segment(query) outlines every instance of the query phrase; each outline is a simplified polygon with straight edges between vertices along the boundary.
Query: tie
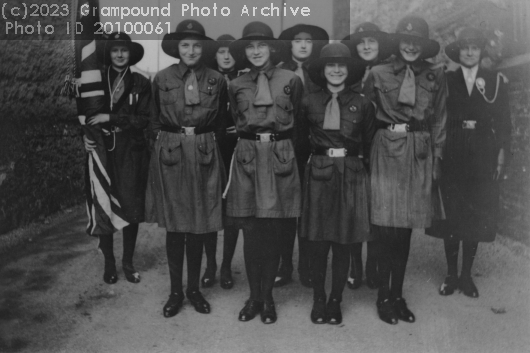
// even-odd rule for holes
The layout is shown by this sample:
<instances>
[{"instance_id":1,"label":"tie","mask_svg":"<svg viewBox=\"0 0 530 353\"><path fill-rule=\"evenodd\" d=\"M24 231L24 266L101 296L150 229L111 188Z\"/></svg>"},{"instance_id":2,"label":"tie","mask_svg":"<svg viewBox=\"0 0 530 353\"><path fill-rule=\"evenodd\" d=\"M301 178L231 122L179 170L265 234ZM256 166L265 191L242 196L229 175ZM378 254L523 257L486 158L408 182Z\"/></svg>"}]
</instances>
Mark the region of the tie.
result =
<instances>
[{"instance_id":1,"label":"tie","mask_svg":"<svg viewBox=\"0 0 530 353\"><path fill-rule=\"evenodd\" d=\"M304 78L304 74L301 62L297 62L297 69L295 70L295 74L298 75L301 79L303 84L305 83Z\"/></svg>"},{"instance_id":2,"label":"tie","mask_svg":"<svg viewBox=\"0 0 530 353\"><path fill-rule=\"evenodd\" d=\"M224 74L224 77L228 85L230 83L230 79L228 74Z\"/></svg>"},{"instance_id":3,"label":"tie","mask_svg":"<svg viewBox=\"0 0 530 353\"><path fill-rule=\"evenodd\" d=\"M270 91L267 77L263 71L260 71L259 73L257 85L257 89L255 97L254 106L263 106L272 105L273 102Z\"/></svg>"},{"instance_id":4,"label":"tie","mask_svg":"<svg viewBox=\"0 0 530 353\"><path fill-rule=\"evenodd\" d=\"M193 69L191 71L186 80L185 85L185 104L188 105L195 105L200 103L200 98L198 89L198 85L197 78Z\"/></svg>"},{"instance_id":5,"label":"tie","mask_svg":"<svg viewBox=\"0 0 530 353\"><path fill-rule=\"evenodd\" d=\"M328 103L326 107L323 128L325 130L340 130L340 111L339 104L337 99L338 95L337 93L332 93L332 97Z\"/></svg>"},{"instance_id":6,"label":"tie","mask_svg":"<svg viewBox=\"0 0 530 353\"><path fill-rule=\"evenodd\" d=\"M112 101L113 105L117 103L122 96L124 92L124 84L123 80L124 76L120 73L116 78L113 83L112 88Z\"/></svg>"},{"instance_id":7,"label":"tie","mask_svg":"<svg viewBox=\"0 0 530 353\"><path fill-rule=\"evenodd\" d=\"M469 95L470 97L473 89L474 83L474 79L473 79L471 71L467 71L466 77L465 77L467 89Z\"/></svg>"},{"instance_id":8,"label":"tie","mask_svg":"<svg viewBox=\"0 0 530 353\"><path fill-rule=\"evenodd\" d=\"M398 102L406 105L413 106L415 105L415 94L416 90L415 81L415 77L414 73L411 68L410 65L406 65L406 70L404 79L401 86L398 98Z\"/></svg>"},{"instance_id":9,"label":"tie","mask_svg":"<svg viewBox=\"0 0 530 353\"><path fill-rule=\"evenodd\" d=\"M361 88L364 88L364 84L369 74L371 68L370 66L366 66L365 71L365 73L362 79L361 84Z\"/></svg>"}]
</instances>

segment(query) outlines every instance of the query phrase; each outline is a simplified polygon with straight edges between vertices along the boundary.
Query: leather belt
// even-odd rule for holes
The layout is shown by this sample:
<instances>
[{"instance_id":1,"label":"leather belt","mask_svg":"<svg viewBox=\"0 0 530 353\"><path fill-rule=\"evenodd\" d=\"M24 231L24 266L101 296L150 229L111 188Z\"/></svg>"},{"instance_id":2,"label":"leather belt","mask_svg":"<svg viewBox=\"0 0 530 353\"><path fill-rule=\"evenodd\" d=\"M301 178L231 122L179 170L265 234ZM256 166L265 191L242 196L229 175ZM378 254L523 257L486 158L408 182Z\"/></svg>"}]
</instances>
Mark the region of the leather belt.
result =
<instances>
[{"instance_id":1,"label":"leather belt","mask_svg":"<svg viewBox=\"0 0 530 353\"><path fill-rule=\"evenodd\" d=\"M164 125L161 127L161 131L163 131L175 133L181 133L185 135L198 135L214 131L214 129L212 126L208 126L204 128L190 127L186 127L172 126Z\"/></svg>"},{"instance_id":2,"label":"leather belt","mask_svg":"<svg viewBox=\"0 0 530 353\"><path fill-rule=\"evenodd\" d=\"M260 133L256 134L244 132L239 132L239 137L243 139L252 140L254 140L260 142L268 142L279 141L292 138L292 130L287 130L287 131L275 133Z\"/></svg>"},{"instance_id":3,"label":"leather belt","mask_svg":"<svg viewBox=\"0 0 530 353\"><path fill-rule=\"evenodd\" d=\"M322 155L330 157L345 157L349 154L346 148L328 148L330 149L322 148L316 148L313 152L313 154L318 155Z\"/></svg>"}]
</instances>

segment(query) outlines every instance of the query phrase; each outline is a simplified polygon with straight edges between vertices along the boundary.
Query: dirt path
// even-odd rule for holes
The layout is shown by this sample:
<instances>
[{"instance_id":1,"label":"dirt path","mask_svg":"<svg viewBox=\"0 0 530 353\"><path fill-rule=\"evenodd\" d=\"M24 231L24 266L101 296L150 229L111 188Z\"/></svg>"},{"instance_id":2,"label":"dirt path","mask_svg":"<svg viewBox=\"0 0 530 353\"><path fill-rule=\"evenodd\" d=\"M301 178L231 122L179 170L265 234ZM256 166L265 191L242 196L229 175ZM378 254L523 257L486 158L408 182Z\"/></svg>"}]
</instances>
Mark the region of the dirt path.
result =
<instances>
[{"instance_id":1,"label":"dirt path","mask_svg":"<svg viewBox=\"0 0 530 353\"><path fill-rule=\"evenodd\" d=\"M296 277L293 283L274 292L279 319L275 325L263 325L259 318L247 323L238 322L237 316L248 294L242 254L242 237L238 244L233 266L236 284L232 290L223 290L218 285L202 291L212 306L212 314L206 315L198 314L186 300L182 312L172 319L164 319L160 313L169 293L169 284L164 231L152 225L142 225L138 241L135 263L142 276L142 282L136 285L128 283L120 271L118 284L110 286L102 282L103 256L96 250L97 242L84 234L85 216L81 215L71 222L54 227L6 254L0 254L0 352L314 352L530 352L530 262L528 258L511 251L504 241L480 245L474 270L475 280L480 292L480 299L471 299L459 294L448 297L438 296L437 289L445 275L445 263L441 241L422 235L414 235L404 292L410 307L417 316L415 324L401 323L395 326L387 325L377 318L375 306L376 292L364 286L354 292L345 288L343 305L344 324L337 326L311 324L309 317L312 301L312 290L301 286ZM115 238L116 261L121 264L121 237L119 233ZM222 235L218 247L218 263L222 255Z\"/></svg>"}]
</instances>

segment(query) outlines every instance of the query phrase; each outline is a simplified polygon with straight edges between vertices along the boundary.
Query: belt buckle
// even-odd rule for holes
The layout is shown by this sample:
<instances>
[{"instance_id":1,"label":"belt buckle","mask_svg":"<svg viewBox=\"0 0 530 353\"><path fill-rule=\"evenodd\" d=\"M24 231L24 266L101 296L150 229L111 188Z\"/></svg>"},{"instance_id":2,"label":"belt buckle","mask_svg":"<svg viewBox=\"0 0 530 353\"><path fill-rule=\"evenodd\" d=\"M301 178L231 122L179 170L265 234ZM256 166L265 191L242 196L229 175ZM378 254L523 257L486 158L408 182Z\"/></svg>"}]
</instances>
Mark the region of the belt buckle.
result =
<instances>
[{"instance_id":1,"label":"belt buckle","mask_svg":"<svg viewBox=\"0 0 530 353\"><path fill-rule=\"evenodd\" d=\"M475 129L476 127L476 121L470 120L464 120L462 123L462 128L465 129Z\"/></svg>"},{"instance_id":2,"label":"belt buckle","mask_svg":"<svg viewBox=\"0 0 530 353\"><path fill-rule=\"evenodd\" d=\"M195 135L195 127L183 127L184 131L184 134L188 136L191 135Z\"/></svg>"},{"instance_id":3,"label":"belt buckle","mask_svg":"<svg viewBox=\"0 0 530 353\"><path fill-rule=\"evenodd\" d=\"M346 155L346 149L342 148L335 149L331 148L333 149L328 149L328 153L327 153L329 157L345 157Z\"/></svg>"},{"instance_id":4,"label":"belt buckle","mask_svg":"<svg viewBox=\"0 0 530 353\"><path fill-rule=\"evenodd\" d=\"M259 142L271 142L272 138L271 140L272 133L263 133L261 134L257 134L258 137L259 135Z\"/></svg>"}]
</instances>

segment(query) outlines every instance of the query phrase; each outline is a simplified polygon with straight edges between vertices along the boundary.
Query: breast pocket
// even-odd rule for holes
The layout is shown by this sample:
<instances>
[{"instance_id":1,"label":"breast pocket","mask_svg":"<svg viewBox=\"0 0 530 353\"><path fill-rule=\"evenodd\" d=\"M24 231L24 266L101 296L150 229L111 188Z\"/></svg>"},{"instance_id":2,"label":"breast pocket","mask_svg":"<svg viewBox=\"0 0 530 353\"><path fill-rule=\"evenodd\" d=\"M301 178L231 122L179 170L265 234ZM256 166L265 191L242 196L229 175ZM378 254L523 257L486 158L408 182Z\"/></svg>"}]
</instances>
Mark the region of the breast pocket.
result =
<instances>
[{"instance_id":1,"label":"breast pocket","mask_svg":"<svg viewBox=\"0 0 530 353\"><path fill-rule=\"evenodd\" d=\"M433 93L435 89L433 82L420 82L418 86L417 85L415 110L416 110L422 114L426 110L432 105Z\"/></svg>"},{"instance_id":2,"label":"breast pocket","mask_svg":"<svg viewBox=\"0 0 530 353\"><path fill-rule=\"evenodd\" d=\"M201 87L199 91L200 91L200 98L201 102L200 103L203 108L212 109L217 109L218 101L218 92L217 85L213 86L211 86Z\"/></svg>"},{"instance_id":3,"label":"breast pocket","mask_svg":"<svg viewBox=\"0 0 530 353\"><path fill-rule=\"evenodd\" d=\"M274 144L273 149L273 169L275 174L279 176L287 176L292 174L294 169L294 151L290 144L287 143L287 141L281 141Z\"/></svg>"},{"instance_id":4,"label":"breast pocket","mask_svg":"<svg viewBox=\"0 0 530 353\"><path fill-rule=\"evenodd\" d=\"M170 139L172 140L165 142L161 148L160 155L161 162L165 165L172 166L178 164L182 158L182 154L181 141L178 139Z\"/></svg>"},{"instance_id":5,"label":"breast pocket","mask_svg":"<svg viewBox=\"0 0 530 353\"><path fill-rule=\"evenodd\" d=\"M415 132L414 135L414 149L415 155L417 159L422 160L426 159L429 153L430 145L430 135L426 132Z\"/></svg>"},{"instance_id":6,"label":"breast pocket","mask_svg":"<svg viewBox=\"0 0 530 353\"><path fill-rule=\"evenodd\" d=\"M278 96L275 100L276 119L280 124L285 125L290 125L293 120L293 105L289 97L285 96Z\"/></svg>"},{"instance_id":7,"label":"breast pocket","mask_svg":"<svg viewBox=\"0 0 530 353\"><path fill-rule=\"evenodd\" d=\"M355 136L360 134L360 126L362 118L360 113L357 108L355 114L349 111L341 116L342 124L343 127L342 132L343 135L348 137Z\"/></svg>"},{"instance_id":8,"label":"breast pocket","mask_svg":"<svg viewBox=\"0 0 530 353\"><path fill-rule=\"evenodd\" d=\"M378 82L374 84L375 89L379 92L378 96L383 96L386 101L390 103L394 106L397 104L397 99L398 99L400 83L398 82Z\"/></svg>"},{"instance_id":9,"label":"breast pocket","mask_svg":"<svg viewBox=\"0 0 530 353\"><path fill-rule=\"evenodd\" d=\"M333 168L334 162L330 157L317 155L313 155L311 158L311 175L312 179L319 181L328 181L332 179L333 173Z\"/></svg>"},{"instance_id":10,"label":"breast pocket","mask_svg":"<svg viewBox=\"0 0 530 353\"><path fill-rule=\"evenodd\" d=\"M166 83L160 86L159 87L159 96L160 104L163 105L168 105L173 104L177 102L179 98L179 91L180 85L175 83L167 83L166 81Z\"/></svg>"}]
</instances>

